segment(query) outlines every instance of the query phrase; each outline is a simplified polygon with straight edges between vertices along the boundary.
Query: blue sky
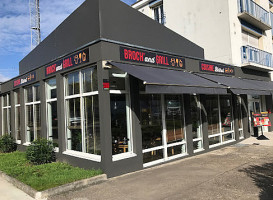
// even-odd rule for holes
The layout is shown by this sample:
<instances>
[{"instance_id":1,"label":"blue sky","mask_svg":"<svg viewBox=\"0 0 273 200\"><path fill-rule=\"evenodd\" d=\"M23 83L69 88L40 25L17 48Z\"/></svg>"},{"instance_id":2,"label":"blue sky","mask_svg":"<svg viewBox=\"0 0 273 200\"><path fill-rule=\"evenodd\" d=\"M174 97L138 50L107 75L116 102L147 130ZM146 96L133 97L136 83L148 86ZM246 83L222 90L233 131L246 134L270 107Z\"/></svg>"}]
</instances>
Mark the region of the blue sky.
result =
<instances>
[{"instance_id":1,"label":"blue sky","mask_svg":"<svg viewBox=\"0 0 273 200\"><path fill-rule=\"evenodd\" d=\"M29 7L28 0L0 0L0 82L2 82L19 75L19 61L23 59L30 51L30 22ZM49 34L70 14L85 1L83 0L67 0L63 1L55 0L40 0L41 24L41 34L42 40ZM121 0L130 5L137 0Z\"/></svg>"}]
</instances>

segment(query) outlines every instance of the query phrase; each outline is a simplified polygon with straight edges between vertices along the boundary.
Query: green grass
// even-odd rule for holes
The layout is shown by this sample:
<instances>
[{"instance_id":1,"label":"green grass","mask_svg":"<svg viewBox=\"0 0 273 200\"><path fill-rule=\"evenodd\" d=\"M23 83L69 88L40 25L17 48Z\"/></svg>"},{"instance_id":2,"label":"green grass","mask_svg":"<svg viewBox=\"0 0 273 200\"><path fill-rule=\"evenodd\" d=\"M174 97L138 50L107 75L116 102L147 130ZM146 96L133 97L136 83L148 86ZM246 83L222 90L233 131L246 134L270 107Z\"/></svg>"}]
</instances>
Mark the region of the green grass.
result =
<instances>
[{"instance_id":1,"label":"green grass","mask_svg":"<svg viewBox=\"0 0 273 200\"><path fill-rule=\"evenodd\" d=\"M25 153L16 151L18 152L2 154L0 152L0 170L10 176L13 177L39 191L45 190L51 188L79 180L88 178L102 174L102 170L85 170L80 168L74 167L65 163L61 163L59 162L40 165L30 165L26 159Z\"/></svg>"}]
</instances>

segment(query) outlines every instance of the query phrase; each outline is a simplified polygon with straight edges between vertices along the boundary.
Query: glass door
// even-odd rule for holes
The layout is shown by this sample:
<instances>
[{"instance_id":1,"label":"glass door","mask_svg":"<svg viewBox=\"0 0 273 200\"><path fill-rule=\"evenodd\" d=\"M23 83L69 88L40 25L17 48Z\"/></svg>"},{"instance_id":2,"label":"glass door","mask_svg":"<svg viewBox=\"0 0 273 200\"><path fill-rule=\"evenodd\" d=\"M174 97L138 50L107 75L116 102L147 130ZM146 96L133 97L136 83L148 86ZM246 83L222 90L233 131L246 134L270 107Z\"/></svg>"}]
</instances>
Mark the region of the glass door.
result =
<instances>
[{"instance_id":1,"label":"glass door","mask_svg":"<svg viewBox=\"0 0 273 200\"><path fill-rule=\"evenodd\" d=\"M248 95L248 103L249 117L250 123L249 121L250 127L250 131L251 135L254 135L254 125L253 120L252 113L261 112L261 105L260 96L258 95ZM259 133L261 132L260 128L259 130L258 128Z\"/></svg>"}]
</instances>

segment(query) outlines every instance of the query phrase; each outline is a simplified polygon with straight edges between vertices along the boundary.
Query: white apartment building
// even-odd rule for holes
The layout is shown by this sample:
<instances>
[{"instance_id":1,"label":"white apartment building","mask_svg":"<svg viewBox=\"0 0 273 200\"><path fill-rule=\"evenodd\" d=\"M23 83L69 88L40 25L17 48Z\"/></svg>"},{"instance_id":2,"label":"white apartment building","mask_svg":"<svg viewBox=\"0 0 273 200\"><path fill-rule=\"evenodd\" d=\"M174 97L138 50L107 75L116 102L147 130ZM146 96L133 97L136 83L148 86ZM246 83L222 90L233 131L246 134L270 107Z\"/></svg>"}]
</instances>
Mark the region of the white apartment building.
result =
<instances>
[{"instance_id":1,"label":"white apartment building","mask_svg":"<svg viewBox=\"0 0 273 200\"><path fill-rule=\"evenodd\" d=\"M261 71L269 71L273 70L272 53L272 34L271 17L273 10L273 1L265 0L194 0L190 1L186 0L139 0L131 6L144 14L156 20L160 23L204 48L206 59L221 62L243 67L255 69Z\"/></svg>"},{"instance_id":2,"label":"white apartment building","mask_svg":"<svg viewBox=\"0 0 273 200\"><path fill-rule=\"evenodd\" d=\"M262 72L271 74L271 80L273 80L273 59L272 55L273 51L272 31L273 21L273 0L183 0L138 0L132 7L186 38L204 48L206 59L219 62L226 63L244 68L246 72L248 69L257 70L257 73ZM257 95L248 95L248 101L249 119L251 125L251 112L258 112L265 111L265 97ZM264 131L267 131L267 128L263 127Z\"/></svg>"}]
</instances>

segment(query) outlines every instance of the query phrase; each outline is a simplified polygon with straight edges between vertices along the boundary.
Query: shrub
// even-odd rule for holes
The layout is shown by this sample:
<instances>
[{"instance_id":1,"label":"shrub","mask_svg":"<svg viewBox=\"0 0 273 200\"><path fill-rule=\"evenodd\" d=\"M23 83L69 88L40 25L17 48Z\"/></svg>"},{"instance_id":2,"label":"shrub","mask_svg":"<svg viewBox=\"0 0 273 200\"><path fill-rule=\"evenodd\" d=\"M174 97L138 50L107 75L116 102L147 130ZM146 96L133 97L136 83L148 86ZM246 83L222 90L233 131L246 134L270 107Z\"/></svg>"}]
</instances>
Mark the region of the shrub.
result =
<instances>
[{"instance_id":1,"label":"shrub","mask_svg":"<svg viewBox=\"0 0 273 200\"><path fill-rule=\"evenodd\" d=\"M33 164L37 165L54 162L56 160L53 143L46 139L42 138L34 141L27 147L26 153L26 157L29 162Z\"/></svg>"},{"instance_id":2,"label":"shrub","mask_svg":"<svg viewBox=\"0 0 273 200\"><path fill-rule=\"evenodd\" d=\"M8 153L12 152L16 150L17 145L16 145L13 137L7 134L6 134L0 137L0 152L4 153Z\"/></svg>"}]
</instances>

